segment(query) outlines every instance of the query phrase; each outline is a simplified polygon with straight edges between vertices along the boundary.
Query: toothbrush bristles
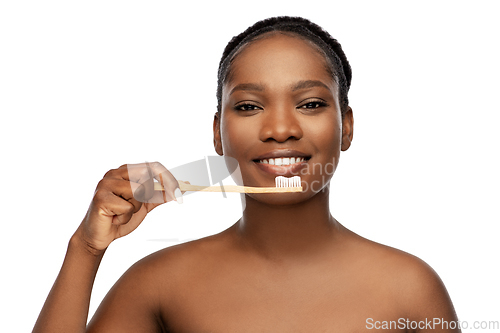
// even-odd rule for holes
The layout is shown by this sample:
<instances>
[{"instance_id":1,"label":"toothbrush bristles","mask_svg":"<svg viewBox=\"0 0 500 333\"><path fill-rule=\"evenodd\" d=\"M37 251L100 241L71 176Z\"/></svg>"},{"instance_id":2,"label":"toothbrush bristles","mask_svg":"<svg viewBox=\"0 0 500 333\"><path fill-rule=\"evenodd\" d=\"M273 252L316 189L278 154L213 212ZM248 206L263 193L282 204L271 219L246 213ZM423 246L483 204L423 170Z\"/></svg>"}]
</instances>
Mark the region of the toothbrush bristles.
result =
<instances>
[{"instance_id":1,"label":"toothbrush bristles","mask_svg":"<svg viewBox=\"0 0 500 333\"><path fill-rule=\"evenodd\" d=\"M282 176L278 176L275 178L276 186L277 187L300 187L301 185L301 180L300 176L294 176L290 178L289 178Z\"/></svg>"}]
</instances>

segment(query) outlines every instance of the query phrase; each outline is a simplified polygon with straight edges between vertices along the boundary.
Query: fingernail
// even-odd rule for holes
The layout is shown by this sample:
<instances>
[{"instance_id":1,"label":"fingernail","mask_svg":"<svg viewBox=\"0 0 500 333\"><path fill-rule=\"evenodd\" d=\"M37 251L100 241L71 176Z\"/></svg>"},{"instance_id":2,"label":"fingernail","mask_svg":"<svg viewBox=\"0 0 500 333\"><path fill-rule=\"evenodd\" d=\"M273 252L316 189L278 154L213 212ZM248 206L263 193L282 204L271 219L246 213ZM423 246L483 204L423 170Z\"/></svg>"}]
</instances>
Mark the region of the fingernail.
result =
<instances>
[{"instance_id":1,"label":"fingernail","mask_svg":"<svg viewBox=\"0 0 500 333\"><path fill-rule=\"evenodd\" d=\"M179 188L176 188L174 192L175 197L177 202L180 204L184 203L183 202L183 199L182 194Z\"/></svg>"}]
</instances>

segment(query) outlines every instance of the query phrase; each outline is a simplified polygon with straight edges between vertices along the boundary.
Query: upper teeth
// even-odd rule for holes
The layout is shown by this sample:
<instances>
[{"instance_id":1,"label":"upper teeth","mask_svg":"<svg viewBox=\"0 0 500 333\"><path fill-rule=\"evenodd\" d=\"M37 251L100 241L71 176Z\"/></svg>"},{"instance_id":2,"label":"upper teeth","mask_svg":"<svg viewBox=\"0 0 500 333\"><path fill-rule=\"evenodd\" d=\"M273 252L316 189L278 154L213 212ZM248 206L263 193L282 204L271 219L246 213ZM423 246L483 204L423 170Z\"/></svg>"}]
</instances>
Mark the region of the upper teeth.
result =
<instances>
[{"instance_id":1,"label":"upper teeth","mask_svg":"<svg viewBox=\"0 0 500 333\"><path fill-rule=\"evenodd\" d=\"M272 158L259 160L259 164L260 163L275 165L281 166L284 165L288 165L301 162L305 159L301 157L283 157L281 158Z\"/></svg>"}]
</instances>

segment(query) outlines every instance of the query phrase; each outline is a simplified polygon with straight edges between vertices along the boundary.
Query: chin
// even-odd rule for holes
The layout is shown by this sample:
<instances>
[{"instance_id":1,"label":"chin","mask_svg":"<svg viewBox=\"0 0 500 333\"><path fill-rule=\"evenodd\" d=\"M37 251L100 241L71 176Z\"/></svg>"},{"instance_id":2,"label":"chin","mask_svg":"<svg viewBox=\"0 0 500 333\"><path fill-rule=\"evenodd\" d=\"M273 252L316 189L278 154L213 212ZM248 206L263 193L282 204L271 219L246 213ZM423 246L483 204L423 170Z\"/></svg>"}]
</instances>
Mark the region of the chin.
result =
<instances>
[{"instance_id":1,"label":"chin","mask_svg":"<svg viewBox=\"0 0 500 333\"><path fill-rule=\"evenodd\" d=\"M242 200L254 200L258 202L263 204L280 206L295 205L305 203L315 197L320 196L329 195L329 182L323 185L319 190L313 191L314 190L304 188L304 191L299 193L264 193L256 194L258 193L247 194L242 196Z\"/></svg>"}]
</instances>

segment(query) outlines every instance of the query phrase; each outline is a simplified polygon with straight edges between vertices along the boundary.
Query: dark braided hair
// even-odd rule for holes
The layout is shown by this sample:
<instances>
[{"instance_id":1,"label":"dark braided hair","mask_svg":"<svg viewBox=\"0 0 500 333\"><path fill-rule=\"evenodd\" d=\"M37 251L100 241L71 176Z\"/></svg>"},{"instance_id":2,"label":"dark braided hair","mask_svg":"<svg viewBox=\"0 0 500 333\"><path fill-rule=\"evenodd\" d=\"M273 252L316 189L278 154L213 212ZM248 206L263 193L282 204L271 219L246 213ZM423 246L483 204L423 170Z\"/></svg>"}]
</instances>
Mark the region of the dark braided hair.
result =
<instances>
[{"instance_id":1,"label":"dark braided hair","mask_svg":"<svg viewBox=\"0 0 500 333\"><path fill-rule=\"evenodd\" d=\"M350 87L352 74L350 65L340 45L337 40L319 26L306 19L299 17L280 16L262 20L256 23L237 36L233 37L226 47L219 64L217 95L218 105L217 110L220 116L222 105L222 89L224 84L227 83L231 73L231 66L240 49L249 43L263 37L265 34L273 32L287 34L313 42L324 55L329 65L329 71L339 88L339 102L342 116L346 112L348 105L348 92Z\"/></svg>"}]
</instances>

